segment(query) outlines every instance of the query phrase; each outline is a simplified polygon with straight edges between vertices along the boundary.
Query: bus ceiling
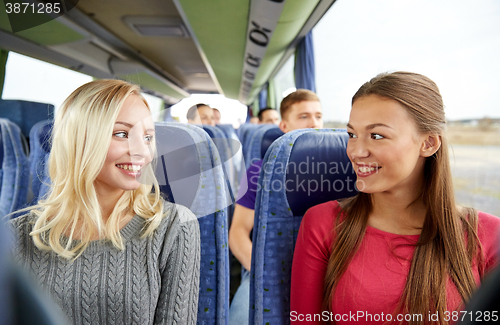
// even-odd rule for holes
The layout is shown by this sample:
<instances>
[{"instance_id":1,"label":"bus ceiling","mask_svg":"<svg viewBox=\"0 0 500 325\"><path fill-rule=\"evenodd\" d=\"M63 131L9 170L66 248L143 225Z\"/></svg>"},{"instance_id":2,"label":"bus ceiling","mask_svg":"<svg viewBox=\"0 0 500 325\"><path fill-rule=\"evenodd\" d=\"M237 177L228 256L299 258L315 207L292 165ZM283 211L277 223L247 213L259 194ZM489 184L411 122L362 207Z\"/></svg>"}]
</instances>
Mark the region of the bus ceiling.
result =
<instances>
[{"instance_id":1,"label":"bus ceiling","mask_svg":"<svg viewBox=\"0 0 500 325\"><path fill-rule=\"evenodd\" d=\"M298 44L333 4L335 0L247 0L237 1L229 0L209 1L187 0L116 0L112 1L92 0L73 1L66 13L58 16L46 15L45 22L41 24L30 16L30 7L23 13L7 14L9 8L0 8L0 49L16 52L99 78L120 78L140 84L147 91L163 98L167 104L172 104L192 93L220 93L229 98L238 99L245 104L251 103L268 80L273 77L295 50ZM40 4L30 0L25 3Z\"/></svg>"}]
</instances>

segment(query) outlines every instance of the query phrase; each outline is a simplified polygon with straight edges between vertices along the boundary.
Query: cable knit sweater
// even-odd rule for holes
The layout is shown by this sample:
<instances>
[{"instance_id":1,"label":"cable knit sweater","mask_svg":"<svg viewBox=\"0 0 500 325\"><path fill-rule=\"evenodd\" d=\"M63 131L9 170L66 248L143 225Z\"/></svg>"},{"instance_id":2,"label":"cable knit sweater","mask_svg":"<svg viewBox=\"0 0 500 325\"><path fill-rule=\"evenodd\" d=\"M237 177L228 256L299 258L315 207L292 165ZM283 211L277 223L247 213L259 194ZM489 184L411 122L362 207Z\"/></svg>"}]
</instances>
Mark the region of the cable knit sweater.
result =
<instances>
[{"instance_id":1,"label":"cable knit sweater","mask_svg":"<svg viewBox=\"0 0 500 325\"><path fill-rule=\"evenodd\" d=\"M117 250L109 241L95 241L73 262L59 257L53 252L38 250L30 234L35 218L28 215L10 221L18 243L16 247L16 258L31 271L42 287L48 289L55 301L73 324L196 324L199 283L200 241L198 221L188 209L181 206L166 203L165 208L167 214L152 236L140 238L141 231L145 225L145 220L137 215L120 231L125 243L125 251Z\"/></svg>"}]
</instances>

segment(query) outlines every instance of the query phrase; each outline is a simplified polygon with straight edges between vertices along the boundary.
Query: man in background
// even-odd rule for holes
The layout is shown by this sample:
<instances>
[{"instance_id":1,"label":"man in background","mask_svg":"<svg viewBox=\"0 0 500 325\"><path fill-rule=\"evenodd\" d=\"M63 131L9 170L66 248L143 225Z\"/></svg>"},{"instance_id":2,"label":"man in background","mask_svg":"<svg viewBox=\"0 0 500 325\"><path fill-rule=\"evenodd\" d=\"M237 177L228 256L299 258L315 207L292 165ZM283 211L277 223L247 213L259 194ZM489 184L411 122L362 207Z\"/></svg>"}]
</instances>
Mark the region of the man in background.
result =
<instances>
[{"instance_id":1,"label":"man in background","mask_svg":"<svg viewBox=\"0 0 500 325\"><path fill-rule=\"evenodd\" d=\"M220 123L221 119L221 115L220 111L216 108L213 108L214 117L214 121L215 125L221 124Z\"/></svg>"},{"instance_id":2,"label":"man in background","mask_svg":"<svg viewBox=\"0 0 500 325\"><path fill-rule=\"evenodd\" d=\"M275 110L271 108L265 108L261 110L258 112L259 124L273 124L278 125L280 124L280 120L279 113Z\"/></svg>"},{"instance_id":3,"label":"man in background","mask_svg":"<svg viewBox=\"0 0 500 325\"><path fill-rule=\"evenodd\" d=\"M208 106L208 105L200 103L192 106L188 111L186 116L189 124L195 124L199 125L201 124L206 125L210 125L215 126L215 121L213 109Z\"/></svg>"}]
</instances>

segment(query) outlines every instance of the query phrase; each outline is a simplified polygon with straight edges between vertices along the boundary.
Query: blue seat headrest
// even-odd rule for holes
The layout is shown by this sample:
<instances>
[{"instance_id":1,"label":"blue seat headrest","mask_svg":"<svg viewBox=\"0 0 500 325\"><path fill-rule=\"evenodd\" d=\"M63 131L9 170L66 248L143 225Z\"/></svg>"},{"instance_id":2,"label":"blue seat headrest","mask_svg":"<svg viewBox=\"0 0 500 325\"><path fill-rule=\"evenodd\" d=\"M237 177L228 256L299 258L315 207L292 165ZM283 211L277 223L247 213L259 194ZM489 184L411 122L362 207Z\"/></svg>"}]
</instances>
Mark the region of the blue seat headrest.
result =
<instances>
[{"instance_id":1,"label":"blue seat headrest","mask_svg":"<svg viewBox=\"0 0 500 325\"><path fill-rule=\"evenodd\" d=\"M54 119L54 105L42 103L19 100L0 100L0 117L8 118L12 122L18 125L21 129L22 134L28 138L31 128L38 122L45 120Z\"/></svg>"},{"instance_id":2,"label":"blue seat headrest","mask_svg":"<svg viewBox=\"0 0 500 325\"><path fill-rule=\"evenodd\" d=\"M303 216L309 207L329 201L349 197L358 193L355 187L356 176L346 152L348 137L347 133L342 132L336 133L319 133L311 132L299 136L293 145L288 164L286 177L287 191L287 199L294 216Z\"/></svg>"},{"instance_id":3,"label":"blue seat headrest","mask_svg":"<svg viewBox=\"0 0 500 325\"><path fill-rule=\"evenodd\" d=\"M262 139L261 146L261 160L265 155L265 154L272 143L278 138L284 134L285 133L278 128L274 128L265 132Z\"/></svg>"},{"instance_id":4,"label":"blue seat headrest","mask_svg":"<svg viewBox=\"0 0 500 325\"><path fill-rule=\"evenodd\" d=\"M192 138L187 131L179 128L161 125L156 125L156 132L158 159L155 173L159 182L161 192L166 195L166 199L172 202L183 205L187 207L191 206L195 198L199 184L200 167L197 150Z\"/></svg>"}]
</instances>

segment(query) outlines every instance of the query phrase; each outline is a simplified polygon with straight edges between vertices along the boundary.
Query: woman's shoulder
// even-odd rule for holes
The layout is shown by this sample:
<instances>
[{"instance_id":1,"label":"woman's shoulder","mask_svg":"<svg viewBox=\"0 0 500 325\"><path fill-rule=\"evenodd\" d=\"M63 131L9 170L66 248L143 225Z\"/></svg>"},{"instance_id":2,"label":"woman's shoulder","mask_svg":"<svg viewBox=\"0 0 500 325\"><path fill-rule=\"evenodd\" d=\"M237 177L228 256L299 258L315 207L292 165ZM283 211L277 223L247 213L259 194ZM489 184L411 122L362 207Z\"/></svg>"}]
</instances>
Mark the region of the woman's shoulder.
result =
<instances>
[{"instance_id":1,"label":"woman's shoulder","mask_svg":"<svg viewBox=\"0 0 500 325\"><path fill-rule=\"evenodd\" d=\"M330 201L320 204L319 204L308 209L305 215L305 217L312 218L328 219L330 220L332 216L336 216L342 209L338 201L334 200L336 201Z\"/></svg>"},{"instance_id":2,"label":"woman's shoulder","mask_svg":"<svg viewBox=\"0 0 500 325\"><path fill-rule=\"evenodd\" d=\"M159 233L163 233L173 228L177 229L194 228L199 229L198 221L196 217L191 210L184 206L166 201L164 202L163 217L160 224L158 228Z\"/></svg>"},{"instance_id":3,"label":"woman's shoulder","mask_svg":"<svg viewBox=\"0 0 500 325\"><path fill-rule=\"evenodd\" d=\"M176 204L166 201L164 203L164 213L166 221L180 223L196 221L197 219L193 212L186 207L182 205Z\"/></svg>"},{"instance_id":4,"label":"woman's shoulder","mask_svg":"<svg viewBox=\"0 0 500 325\"><path fill-rule=\"evenodd\" d=\"M14 218L8 221L10 228L16 232L21 232L26 229L30 230L34 227L33 226L36 221L36 215L35 215L31 213L27 213L27 214Z\"/></svg>"},{"instance_id":5,"label":"woman's shoulder","mask_svg":"<svg viewBox=\"0 0 500 325\"><path fill-rule=\"evenodd\" d=\"M342 209L338 201L330 201L315 206L308 209L303 219L301 224L301 228L307 229L308 231L317 232L323 233L326 229L328 233L332 233L331 232L335 218Z\"/></svg>"},{"instance_id":6,"label":"woman's shoulder","mask_svg":"<svg viewBox=\"0 0 500 325\"><path fill-rule=\"evenodd\" d=\"M491 240L498 241L500 233L500 218L490 214L484 212L478 211L477 216L478 214L478 235L481 241L487 241Z\"/></svg>"}]
</instances>

